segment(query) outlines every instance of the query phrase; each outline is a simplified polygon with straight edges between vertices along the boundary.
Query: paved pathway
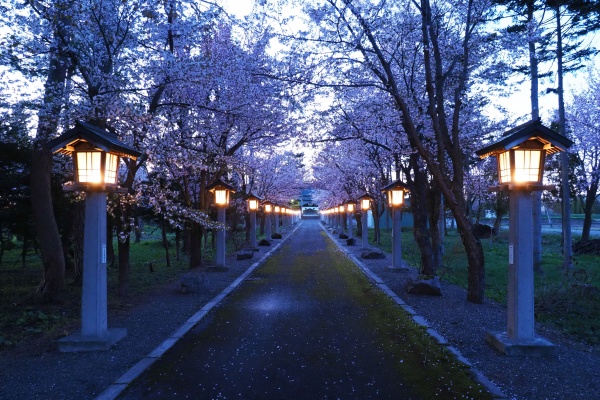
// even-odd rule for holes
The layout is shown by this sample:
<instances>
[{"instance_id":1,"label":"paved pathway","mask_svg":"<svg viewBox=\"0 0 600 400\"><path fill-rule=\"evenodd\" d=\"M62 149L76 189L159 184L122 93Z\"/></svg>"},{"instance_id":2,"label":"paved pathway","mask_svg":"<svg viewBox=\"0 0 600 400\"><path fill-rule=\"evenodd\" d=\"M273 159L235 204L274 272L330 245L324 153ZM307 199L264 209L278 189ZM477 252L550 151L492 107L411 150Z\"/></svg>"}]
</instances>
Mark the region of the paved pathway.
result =
<instances>
[{"instance_id":1,"label":"paved pathway","mask_svg":"<svg viewBox=\"0 0 600 400\"><path fill-rule=\"evenodd\" d=\"M401 399L473 397L483 396L452 357L435 358L438 347L406 318L390 300L373 286L321 231L317 220L304 222L275 255L259 268L236 290L126 390L121 398L167 399L172 398L215 399ZM458 374L446 378L448 371Z\"/></svg>"}]
</instances>

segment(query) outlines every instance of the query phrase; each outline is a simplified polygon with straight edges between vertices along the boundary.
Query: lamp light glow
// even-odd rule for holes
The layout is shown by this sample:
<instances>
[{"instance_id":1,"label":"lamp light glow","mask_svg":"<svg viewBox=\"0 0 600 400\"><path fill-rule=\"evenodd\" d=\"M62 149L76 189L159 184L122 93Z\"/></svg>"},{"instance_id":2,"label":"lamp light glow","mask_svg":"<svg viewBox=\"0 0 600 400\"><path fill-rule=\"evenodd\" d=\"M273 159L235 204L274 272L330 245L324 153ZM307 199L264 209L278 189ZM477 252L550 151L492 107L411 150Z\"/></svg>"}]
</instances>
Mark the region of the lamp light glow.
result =
<instances>
[{"instance_id":1,"label":"lamp light glow","mask_svg":"<svg viewBox=\"0 0 600 400\"><path fill-rule=\"evenodd\" d=\"M393 189L388 191L388 199L390 206L394 207L402 205L404 201L404 195L405 191L401 189Z\"/></svg>"},{"instance_id":2,"label":"lamp light glow","mask_svg":"<svg viewBox=\"0 0 600 400\"><path fill-rule=\"evenodd\" d=\"M117 185L118 169L119 158L117 155L95 150L75 151L76 183L97 184Z\"/></svg>"},{"instance_id":3,"label":"lamp light glow","mask_svg":"<svg viewBox=\"0 0 600 400\"><path fill-rule=\"evenodd\" d=\"M224 206L229 204L228 191L225 189L215 189L214 193L215 195L215 204L220 206Z\"/></svg>"},{"instance_id":4,"label":"lamp light glow","mask_svg":"<svg viewBox=\"0 0 600 400\"><path fill-rule=\"evenodd\" d=\"M248 202L248 206L249 210L254 211L258 209L258 200L254 199L250 199Z\"/></svg>"},{"instance_id":5,"label":"lamp light glow","mask_svg":"<svg viewBox=\"0 0 600 400\"><path fill-rule=\"evenodd\" d=\"M206 189L210 192L214 194L214 204L218 207L225 207L229 206L230 196L231 193L236 193L233 187L225 183L218 178L216 181L209 185Z\"/></svg>"},{"instance_id":6,"label":"lamp light glow","mask_svg":"<svg viewBox=\"0 0 600 400\"><path fill-rule=\"evenodd\" d=\"M498 173L500 184L518 183L542 183L542 168L544 161L544 149L525 149L515 148L498 154Z\"/></svg>"},{"instance_id":7,"label":"lamp light glow","mask_svg":"<svg viewBox=\"0 0 600 400\"><path fill-rule=\"evenodd\" d=\"M364 211L369 210L370 206L370 199L366 198L362 198L364 199L361 199L361 209Z\"/></svg>"}]
</instances>

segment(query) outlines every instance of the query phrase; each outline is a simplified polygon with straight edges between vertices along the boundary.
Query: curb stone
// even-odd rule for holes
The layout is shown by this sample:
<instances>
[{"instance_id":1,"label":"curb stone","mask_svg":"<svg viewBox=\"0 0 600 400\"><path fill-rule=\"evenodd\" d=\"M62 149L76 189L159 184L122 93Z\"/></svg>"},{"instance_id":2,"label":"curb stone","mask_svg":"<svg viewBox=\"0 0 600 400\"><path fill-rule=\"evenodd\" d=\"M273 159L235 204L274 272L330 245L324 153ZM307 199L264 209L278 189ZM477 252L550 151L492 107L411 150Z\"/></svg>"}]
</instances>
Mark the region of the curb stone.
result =
<instances>
[{"instance_id":1,"label":"curb stone","mask_svg":"<svg viewBox=\"0 0 600 400\"><path fill-rule=\"evenodd\" d=\"M490 380L480 371L473 367L473 364L461 354L459 350L449 344L445 338L432 328L430 326L426 319L418 315L416 311L410 307L384 283L382 279L369 269L370 268L348 251L320 222L320 226L327 235L348 258L355 263L368 278L373 281L378 288L385 294L393 299L396 303L400 305L416 324L426 329L426 333L433 338L435 342L444 347L453 354L457 361L470 370L472 377L486 389L491 394L494 399L503 400L508 398L497 385Z\"/></svg>"},{"instance_id":2,"label":"curb stone","mask_svg":"<svg viewBox=\"0 0 600 400\"><path fill-rule=\"evenodd\" d=\"M300 221L292 230L258 261L253 264L235 280L201 308L167 338L160 344L134 365L99 395L94 400L113 400L122 394L129 385L195 326L199 323L202 318L232 292L257 268L261 265L282 246L293 233L297 230L301 223Z\"/></svg>"}]
</instances>

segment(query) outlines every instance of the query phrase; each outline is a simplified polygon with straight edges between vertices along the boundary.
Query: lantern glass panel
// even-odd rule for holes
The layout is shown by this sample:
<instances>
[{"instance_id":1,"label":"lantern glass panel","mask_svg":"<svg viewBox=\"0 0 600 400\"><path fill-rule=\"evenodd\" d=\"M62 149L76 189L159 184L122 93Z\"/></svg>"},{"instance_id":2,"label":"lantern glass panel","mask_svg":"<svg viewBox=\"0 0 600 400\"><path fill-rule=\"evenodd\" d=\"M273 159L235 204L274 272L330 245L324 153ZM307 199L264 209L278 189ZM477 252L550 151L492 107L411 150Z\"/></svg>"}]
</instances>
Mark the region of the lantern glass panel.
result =
<instances>
[{"instance_id":1,"label":"lantern glass panel","mask_svg":"<svg viewBox=\"0 0 600 400\"><path fill-rule=\"evenodd\" d=\"M511 173L510 152L508 151L498 154L498 161L499 175L500 183L507 183L511 181Z\"/></svg>"},{"instance_id":2,"label":"lantern glass panel","mask_svg":"<svg viewBox=\"0 0 600 400\"><path fill-rule=\"evenodd\" d=\"M256 211L258 208L258 200L254 199L249 199L248 202L248 208L252 211Z\"/></svg>"},{"instance_id":3,"label":"lantern glass panel","mask_svg":"<svg viewBox=\"0 0 600 400\"><path fill-rule=\"evenodd\" d=\"M539 150L514 150L514 160L515 164L514 173L514 179L516 183L529 182L538 182L540 173L541 151Z\"/></svg>"},{"instance_id":4,"label":"lantern glass panel","mask_svg":"<svg viewBox=\"0 0 600 400\"><path fill-rule=\"evenodd\" d=\"M117 155L108 153L106 154L105 177L105 184L117 184L117 178L119 158Z\"/></svg>"},{"instance_id":5,"label":"lantern glass panel","mask_svg":"<svg viewBox=\"0 0 600 400\"><path fill-rule=\"evenodd\" d=\"M280 211L280 207L279 206L275 206L274 211L277 213L281 212Z\"/></svg>"},{"instance_id":6,"label":"lantern glass panel","mask_svg":"<svg viewBox=\"0 0 600 400\"><path fill-rule=\"evenodd\" d=\"M401 205L403 204L404 196L404 190L398 189L393 189L388 192L389 202L392 207Z\"/></svg>"},{"instance_id":7,"label":"lantern glass panel","mask_svg":"<svg viewBox=\"0 0 600 400\"><path fill-rule=\"evenodd\" d=\"M361 202L361 209L364 210L368 210L370 207L370 200L368 199L362 199Z\"/></svg>"},{"instance_id":8,"label":"lantern glass panel","mask_svg":"<svg viewBox=\"0 0 600 400\"><path fill-rule=\"evenodd\" d=\"M350 212L354 212L354 204L350 203L347 206L347 210L350 214Z\"/></svg>"},{"instance_id":9,"label":"lantern glass panel","mask_svg":"<svg viewBox=\"0 0 600 400\"><path fill-rule=\"evenodd\" d=\"M266 213L268 213L272 212L272 205L270 204L265 204L264 209Z\"/></svg>"},{"instance_id":10,"label":"lantern glass panel","mask_svg":"<svg viewBox=\"0 0 600 400\"><path fill-rule=\"evenodd\" d=\"M227 205L228 203L227 194L227 190L223 189L217 189L214 191L215 195L215 203L218 205Z\"/></svg>"},{"instance_id":11,"label":"lantern glass panel","mask_svg":"<svg viewBox=\"0 0 600 400\"><path fill-rule=\"evenodd\" d=\"M76 152L77 162L77 167L78 183L102 183L101 166L101 157L102 153L97 151L92 151L88 152Z\"/></svg>"}]
</instances>

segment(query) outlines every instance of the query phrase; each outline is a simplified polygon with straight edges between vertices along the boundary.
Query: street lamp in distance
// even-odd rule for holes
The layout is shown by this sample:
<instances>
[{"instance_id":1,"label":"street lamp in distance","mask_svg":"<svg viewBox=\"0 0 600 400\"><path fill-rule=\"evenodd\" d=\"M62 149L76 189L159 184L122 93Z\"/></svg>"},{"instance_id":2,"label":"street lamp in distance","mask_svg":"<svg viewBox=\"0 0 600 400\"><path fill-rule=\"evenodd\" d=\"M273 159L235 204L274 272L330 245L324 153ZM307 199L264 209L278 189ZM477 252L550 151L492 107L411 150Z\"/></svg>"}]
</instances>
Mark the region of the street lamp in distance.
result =
<instances>
[{"instance_id":1,"label":"street lamp in distance","mask_svg":"<svg viewBox=\"0 0 600 400\"><path fill-rule=\"evenodd\" d=\"M235 193L235 189L230 185L218 179L211 184L207 186L207 190L214 195L214 204L217 208L218 215L217 220L221 226L217 230L215 264L216 270L225 270L226 268L225 264L226 254L225 232L226 218L226 209L229 205L231 193Z\"/></svg>"},{"instance_id":2,"label":"street lamp in distance","mask_svg":"<svg viewBox=\"0 0 600 400\"><path fill-rule=\"evenodd\" d=\"M393 215L392 246L392 266L388 269L399 271L408 269L404 264L402 258L402 234L401 230L402 226L402 207L404 203L405 194L409 191L403 184L398 181L395 181L380 190L385 193L388 201L388 205L391 210Z\"/></svg>"},{"instance_id":3,"label":"street lamp in distance","mask_svg":"<svg viewBox=\"0 0 600 400\"><path fill-rule=\"evenodd\" d=\"M371 206L371 202L375 199L367 193L365 193L357 199L361 209L362 213L361 219L362 227L362 247L367 249L368 245L368 212Z\"/></svg>"}]
</instances>

